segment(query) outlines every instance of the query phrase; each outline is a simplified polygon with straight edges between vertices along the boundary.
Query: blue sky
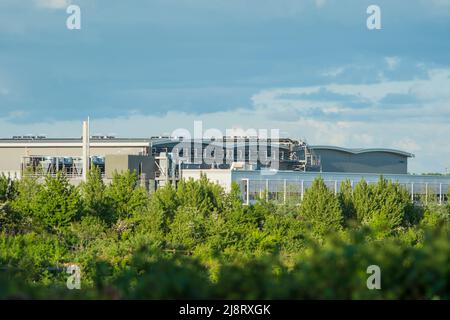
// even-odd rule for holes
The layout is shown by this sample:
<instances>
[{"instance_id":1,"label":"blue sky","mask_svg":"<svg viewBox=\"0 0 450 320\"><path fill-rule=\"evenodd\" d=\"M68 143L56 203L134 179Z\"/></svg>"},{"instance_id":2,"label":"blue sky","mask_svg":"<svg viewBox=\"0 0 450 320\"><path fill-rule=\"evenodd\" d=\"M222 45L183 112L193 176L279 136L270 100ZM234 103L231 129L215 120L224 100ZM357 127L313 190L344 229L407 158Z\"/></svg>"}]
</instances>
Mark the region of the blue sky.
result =
<instances>
[{"instance_id":1,"label":"blue sky","mask_svg":"<svg viewBox=\"0 0 450 320\"><path fill-rule=\"evenodd\" d=\"M178 128L192 129L194 120L202 120L204 128L249 128L280 129L283 135L305 139L312 144L331 144L348 147L392 147L415 153L417 157L410 162L411 172L445 171L450 165L450 63L450 0L205 0L138 0L134 1L70 0L0 0L0 136L7 137L16 134L46 134L50 136L80 136L80 121L89 115L93 120L93 133L144 137L171 132ZM369 31L366 27L366 9L371 4L380 5L382 15L382 30ZM66 8L71 3L81 6L82 30L66 29Z\"/></svg>"}]
</instances>

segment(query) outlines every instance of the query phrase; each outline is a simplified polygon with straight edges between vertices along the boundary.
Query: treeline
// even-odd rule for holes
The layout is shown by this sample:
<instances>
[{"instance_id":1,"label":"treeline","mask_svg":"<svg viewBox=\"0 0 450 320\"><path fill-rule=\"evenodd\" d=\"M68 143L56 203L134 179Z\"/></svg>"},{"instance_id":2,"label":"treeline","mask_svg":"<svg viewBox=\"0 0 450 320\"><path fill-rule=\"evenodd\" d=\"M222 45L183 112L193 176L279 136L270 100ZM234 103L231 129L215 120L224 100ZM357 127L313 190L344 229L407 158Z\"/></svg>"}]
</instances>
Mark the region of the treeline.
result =
<instances>
[{"instance_id":1,"label":"treeline","mask_svg":"<svg viewBox=\"0 0 450 320\"><path fill-rule=\"evenodd\" d=\"M448 299L450 250L449 233L449 206L428 201L426 205L414 206L407 191L399 185L381 178L377 184L358 183L353 191L349 181L342 184L340 192L336 195L327 188L323 180L319 178L307 190L301 203L279 204L263 200L251 206L242 205L236 184L228 194L219 186L210 182L204 177L197 181L181 181L176 189L169 184L150 195L140 185L136 173L115 174L112 183L105 185L98 169L92 169L86 182L74 187L63 174L41 180L26 176L18 182L0 175L0 298L24 298L177 299L181 298L294 299ZM67 265L78 265L81 270L81 290L70 290L65 286L69 275L65 272ZM369 265L378 265L381 270L381 290L369 290L365 282L369 276L366 271Z\"/></svg>"}]
</instances>

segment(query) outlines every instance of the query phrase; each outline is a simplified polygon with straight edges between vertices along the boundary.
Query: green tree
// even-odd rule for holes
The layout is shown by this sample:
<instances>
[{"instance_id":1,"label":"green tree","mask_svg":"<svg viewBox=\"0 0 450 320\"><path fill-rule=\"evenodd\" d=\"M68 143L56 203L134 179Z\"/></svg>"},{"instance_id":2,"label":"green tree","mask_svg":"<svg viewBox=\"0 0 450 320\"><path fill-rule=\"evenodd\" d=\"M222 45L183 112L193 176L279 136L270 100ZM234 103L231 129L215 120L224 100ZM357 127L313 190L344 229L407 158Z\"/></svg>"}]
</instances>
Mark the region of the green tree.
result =
<instances>
[{"instance_id":1,"label":"green tree","mask_svg":"<svg viewBox=\"0 0 450 320\"><path fill-rule=\"evenodd\" d=\"M447 195L447 199L446 208L449 215L450 215L450 185L448 188Z\"/></svg>"},{"instance_id":2,"label":"green tree","mask_svg":"<svg viewBox=\"0 0 450 320\"><path fill-rule=\"evenodd\" d=\"M358 183L352 195L349 183L344 182L338 195L329 190L322 179L317 179L307 191L299 208L295 203L281 204L263 199L253 205L243 205L236 184L228 194L219 186L204 179L182 181L176 189L171 185L158 189L150 198L140 186L136 176L128 172L116 176L111 185L104 185L98 171L92 170L86 183L77 188L70 185L64 176L48 177L43 182L26 175L17 184L17 196L0 205L0 298L81 298L85 299L120 298L174 298L343 299L448 299L450 217L446 206L431 203L411 211L413 205L406 190L398 184L380 178L377 184ZM69 264L78 264L82 269L83 290L67 290L65 284L67 277L63 268ZM382 268L382 290L366 290L367 267L374 263ZM105 205L111 208L112 223L106 223L102 211ZM352 218L359 222L358 228L349 228Z\"/></svg>"},{"instance_id":3,"label":"green tree","mask_svg":"<svg viewBox=\"0 0 450 320\"><path fill-rule=\"evenodd\" d=\"M380 177L379 181L374 187L374 191L376 208L369 223L371 227L375 228L383 236L390 234L392 232L403 223L412 206L408 192L398 184Z\"/></svg>"},{"instance_id":4,"label":"green tree","mask_svg":"<svg viewBox=\"0 0 450 320\"><path fill-rule=\"evenodd\" d=\"M161 229L164 234L169 232L169 226L173 220L177 209L179 206L176 189L170 183L162 187L157 189L153 194L150 201L150 205L149 216L156 215L154 216L159 217L158 222L160 225Z\"/></svg>"},{"instance_id":5,"label":"green tree","mask_svg":"<svg viewBox=\"0 0 450 320\"><path fill-rule=\"evenodd\" d=\"M107 196L114 211L115 220L130 218L139 211L144 209L148 202L148 195L145 189L139 185L138 174L135 172L126 171L120 174L116 172L113 175L112 183L108 185L105 191L105 195Z\"/></svg>"},{"instance_id":6,"label":"green tree","mask_svg":"<svg viewBox=\"0 0 450 320\"><path fill-rule=\"evenodd\" d=\"M32 210L34 216L39 218L47 229L58 231L68 226L70 222L77 218L81 210L81 203L78 191L74 186L70 184L66 176L59 172L55 177L47 176L44 183L37 194Z\"/></svg>"},{"instance_id":7,"label":"green tree","mask_svg":"<svg viewBox=\"0 0 450 320\"><path fill-rule=\"evenodd\" d=\"M13 235L24 231L23 220L21 214L14 210L10 207L9 203L0 203L0 233L3 232L8 235Z\"/></svg>"},{"instance_id":8,"label":"green tree","mask_svg":"<svg viewBox=\"0 0 450 320\"><path fill-rule=\"evenodd\" d=\"M211 213L214 211L221 211L223 208L224 202L223 204L224 194L223 189L217 184L211 182L207 179L206 175L202 175L200 179L196 181L192 179L180 181L177 187L177 197L181 206L188 207L195 207L202 213L206 215Z\"/></svg>"},{"instance_id":9,"label":"green tree","mask_svg":"<svg viewBox=\"0 0 450 320\"><path fill-rule=\"evenodd\" d=\"M302 219L311 226L314 234L321 236L329 232L340 230L342 229L343 217L339 201L332 191L328 189L322 178L316 178L311 187L306 190L303 201L301 202L299 219Z\"/></svg>"},{"instance_id":10,"label":"green tree","mask_svg":"<svg viewBox=\"0 0 450 320\"><path fill-rule=\"evenodd\" d=\"M303 248L306 231L303 223L295 217L295 209L290 206L282 206L275 209L266 215L263 228L271 235L276 242L277 251L282 251L287 253L292 252L298 252Z\"/></svg>"},{"instance_id":11,"label":"green tree","mask_svg":"<svg viewBox=\"0 0 450 320\"><path fill-rule=\"evenodd\" d=\"M361 180L355 187L353 193L353 205L355 212L356 219L359 223L363 224L367 224L371 218L376 206L375 201L374 190L365 180Z\"/></svg>"},{"instance_id":12,"label":"green tree","mask_svg":"<svg viewBox=\"0 0 450 320\"><path fill-rule=\"evenodd\" d=\"M222 197L224 197L224 201L223 208L225 210L229 209L231 210L238 209L242 208L243 203L242 205L241 193L240 188L238 183L234 182L231 185L231 189L229 193L223 194L225 193L222 193Z\"/></svg>"},{"instance_id":13,"label":"green tree","mask_svg":"<svg viewBox=\"0 0 450 320\"><path fill-rule=\"evenodd\" d=\"M185 249L191 250L198 244L204 241L206 237L206 220L204 215L196 207L180 207L177 211L173 221L170 226L170 232L167 238L174 247L181 247Z\"/></svg>"},{"instance_id":14,"label":"green tree","mask_svg":"<svg viewBox=\"0 0 450 320\"><path fill-rule=\"evenodd\" d=\"M2 173L0 176L0 202L3 202L7 200L8 190L10 187L11 180Z\"/></svg>"},{"instance_id":15,"label":"green tree","mask_svg":"<svg viewBox=\"0 0 450 320\"><path fill-rule=\"evenodd\" d=\"M344 219L345 224L348 225L352 220L356 219L356 211L354 206L353 191L352 185L350 181L350 180L347 179L341 183L340 190L338 197L341 207L343 213Z\"/></svg>"},{"instance_id":16,"label":"green tree","mask_svg":"<svg viewBox=\"0 0 450 320\"><path fill-rule=\"evenodd\" d=\"M420 221L419 226L423 228L435 228L442 224L448 223L450 220L450 214L448 210L448 205L446 206L439 205L435 203L431 203L423 208L423 216Z\"/></svg>"},{"instance_id":17,"label":"green tree","mask_svg":"<svg viewBox=\"0 0 450 320\"><path fill-rule=\"evenodd\" d=\"M41 228L44 224L40 217L35 215L37 203L37 196L40 192L43 186L36 177L29 175L24 175L16 184L16 194L15 198L11 202L11 206L12 210L18 213L23 217L24 223L29 228Z\"/></svg>"},{"instance_id":18,"label":"green tree","mask_svg":"<svg viewBox=\"0 0 450 320\"><path fill-rule=\"evenodd\" d=\"M80 188L81 197L83 202L84 208L83 212L85 215L96 216L108 223L111 223L113 219L113 214L110 202L107 196L106 191L106 186L103 181L99 167L94 166L88 173L87 177L87 181L81 183Z\"/></svg>"},{"instance_id":19,"label":"green tree","mask_svg":"<svg viewBox=\"0 0 450 320\"><path fill-rule=\"evenodd\" d=\"M364 181L360 181L356 187L353 194L353 202L357 219L361 224L370 226L377 231L377 237L384 237L390 234L399 227L415 220L414 216L418 214L414 209L407 190L397 183L392 182L380 177L377 185L369 185Z\"/></svg>"},{"instance_id":20,"label":"green tree","mask_svg":"<svg viewBox=\"0 0 450 320\"><path fill-rule=\"evenodd\" d=\"M97 216L83 216L80 221L77 221L71 224L70 229L71 232L75 238L75 249L79 251L85 250L88 246L94 244L95 240L103 238L106 234L107 226L103 220Z\"/></svg>"},{"instance_id":21,"label":"green tree","mask_svg":"<svg viewBox=\"0 0 450 320\"><path fill-rule=\"evenodd\" d=\"M200 264L198 260L191 257L177 255L165 256L153 248L141 247L134 253L130 266L126 268L114 282L115 287L119 289L119 297L131 299L186 299L186 297L194 299L204 299L209 297L210 284L208 280L206 267Z\"/></svg>"}]
</instances>

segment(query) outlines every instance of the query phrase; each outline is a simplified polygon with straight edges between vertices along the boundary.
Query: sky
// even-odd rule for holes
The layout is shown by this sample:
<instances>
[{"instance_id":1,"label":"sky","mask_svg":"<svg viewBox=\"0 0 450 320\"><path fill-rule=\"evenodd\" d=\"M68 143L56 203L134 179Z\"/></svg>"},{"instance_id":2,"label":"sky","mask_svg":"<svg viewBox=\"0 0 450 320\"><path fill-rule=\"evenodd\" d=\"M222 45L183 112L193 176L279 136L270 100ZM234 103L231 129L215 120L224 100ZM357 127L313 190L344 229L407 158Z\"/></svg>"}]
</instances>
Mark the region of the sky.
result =
<instances>
[{"instance_id":1,"label":"sky","mask_svg":"<svg viewBox=\"0 0 450 320\"><path fill-rule=\"evenodd\" d=\"M204 129L215 128L224 132L228 129L279 129L282 136L303 139L314 145L334 145L353 148L395 148L416 154L409 164L409 171L416 173L450 171L450 0L129 0L0 0L0 137L29 134L44 134L50 137L77 137L81 135L81 121L90 116L92 134L111 134L120 137L145 137L170 134L181 127L193 131L194 121L202 121ZM67 8L72 3L81 8L81 30L70 30L66 28ZM369 30L366 25L368 5L377 4L381 10L381 30Z\"/></svg>"}]
</instances>

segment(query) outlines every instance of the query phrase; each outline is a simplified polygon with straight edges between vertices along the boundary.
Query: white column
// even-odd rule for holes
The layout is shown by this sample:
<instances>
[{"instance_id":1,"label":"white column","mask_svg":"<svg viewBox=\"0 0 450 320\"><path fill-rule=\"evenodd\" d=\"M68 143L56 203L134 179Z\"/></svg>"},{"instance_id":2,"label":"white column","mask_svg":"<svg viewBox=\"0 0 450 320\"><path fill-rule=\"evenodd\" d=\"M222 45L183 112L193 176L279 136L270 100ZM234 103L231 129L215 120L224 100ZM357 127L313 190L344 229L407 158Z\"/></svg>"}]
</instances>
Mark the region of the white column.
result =
<instances>
[{"instance_id":1,"label":"white column","mask_svg":"<svg viewBox=\"0 0 450 320\"><path fill-rule=\"evenodd\" d=\"M244 191L243 189L244 194L243 195L244 201L244 205L249 205L249 198L250 188L249 181L250 181L247 177L246 179L242 179L243 187Z\"/></svg>"},{"instance_id":2,"label":"white column","mask_svg":"<svg viewBox=\"0 0 450 320\"><path fill-rule=\"evenodd\" d=\"M247 181L247 189L246 200L246 204L249 205L249 201L250 185L250 181L249 179L245 180Z\"/></svg>"},{"instance_id":3,"label":"white column","mask_svg":"<svg viewBox=\"0 0 450 320\"><path fill-rule=\"evenodd\" d=\"M301 200L303 200L304 196L304 180L301 180Z\"/></svg>"},{"instance_id":4,"label":"white column","mask_svg":"<svg viewBox=\"0 0 450 320\"><path fill-rule=\"evenodd\" d=\"M83 153L82 157L83 161L83 170L82 175L83 181L87 181L87 174L89 170L90 146L90 142L89 121L89 117L88 120L83 122L83 144L82 142L83 148Z\"/></svg>"}]
</instances>

